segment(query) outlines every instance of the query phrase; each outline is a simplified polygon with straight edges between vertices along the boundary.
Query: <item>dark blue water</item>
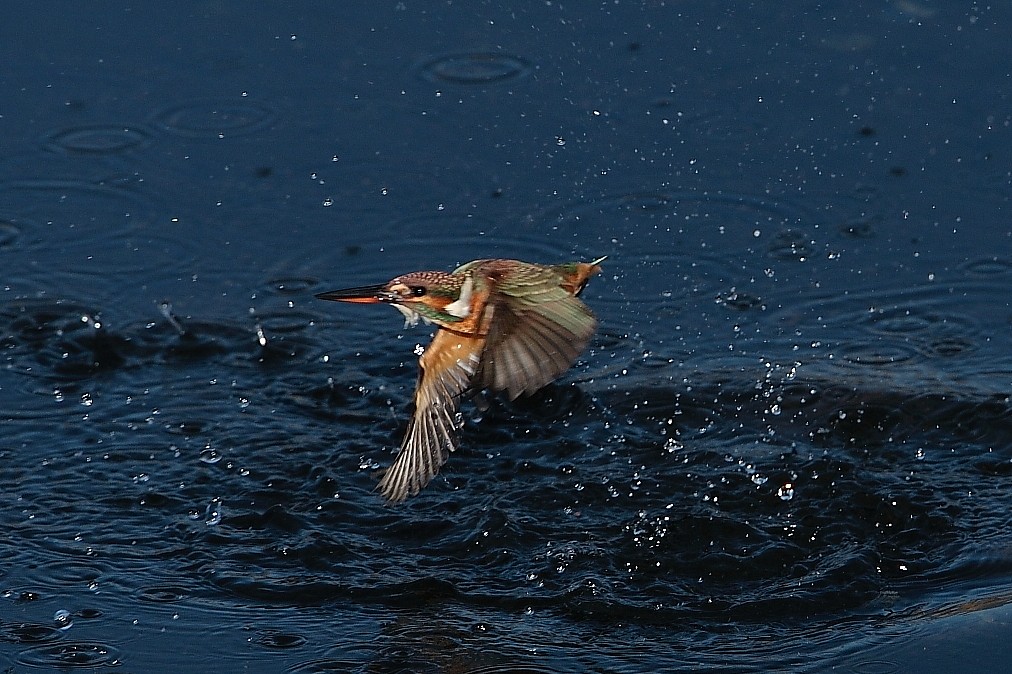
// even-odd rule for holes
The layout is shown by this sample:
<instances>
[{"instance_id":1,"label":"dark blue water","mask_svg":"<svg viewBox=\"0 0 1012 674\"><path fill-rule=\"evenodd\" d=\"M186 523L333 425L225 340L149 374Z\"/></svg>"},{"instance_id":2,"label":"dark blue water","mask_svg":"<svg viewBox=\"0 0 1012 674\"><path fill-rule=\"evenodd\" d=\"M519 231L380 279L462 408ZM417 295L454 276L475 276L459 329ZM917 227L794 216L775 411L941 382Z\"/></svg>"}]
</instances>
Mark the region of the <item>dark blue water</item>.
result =
<instances>
[{"instance_id":1,"label":"dark blue water","mask_svg":"<svg viewBox=\"0 0 1012 674\"><path fill-rule=\"evenodd\" d=\"M1010 12L1003 4L886 3L728 4L606 2L594 5L390 3L358 8L319 2L286 9L239 3L89 8L69 1L7 9L0 114L0 518L0 662L7 672L117 667L123 671L747 671L936 672L1005 666L1012 613L1012 336ZM390 508L372 491L407 423L423 329L405 330L392 310L317 302L313 293L493 256L551 263L609 256L584 296L601 321L590 348L565 378L529 399L466 411L462 447L420 497Z\"/></svg>"}]
</instances>

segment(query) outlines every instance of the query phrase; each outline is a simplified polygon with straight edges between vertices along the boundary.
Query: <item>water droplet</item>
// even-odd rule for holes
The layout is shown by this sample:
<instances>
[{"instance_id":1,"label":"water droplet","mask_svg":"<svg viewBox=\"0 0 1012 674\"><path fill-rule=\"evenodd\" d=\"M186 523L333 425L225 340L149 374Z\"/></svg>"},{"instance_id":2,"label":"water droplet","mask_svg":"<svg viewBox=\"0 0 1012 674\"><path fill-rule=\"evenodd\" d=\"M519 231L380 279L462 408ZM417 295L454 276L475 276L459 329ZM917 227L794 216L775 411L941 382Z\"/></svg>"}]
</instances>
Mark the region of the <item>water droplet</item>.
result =
<instances>
[{"instance_id":1,"label":"water droplet","mask_svg":"<svg viewBox=\"0 0 1012 674\"><path fill-rule=\"evenodd\" d=\"M206 445L201 451L199 455L199 460L208 464L214 464L220 461L223 457L217 450L209 445Z\"/></svg>"},{"instance_id":2,"label":"water droplet","mask_svg":"<svg viewBox=\"0 0 1012 674\"><path fill-rule=\"evenodd\" d=\"M54 626L61 630L67 630L73 625L72 614L67 609L61 609L56 611L53 618Z\"/></svg>"},{"instance_id":3,"label":"water droplet","mask_svg":"<svg viewBox=\"0 0 1012 674\"><path fill-rule=\"evenodd\" d=\"M794 495L794 488L791 482L786 483L777 490L777 494L780 499L784 501L788 501L792 499Z\"/></svg>"},{"instance_id":4,"label":"water droplet","mask_svg":"<svg viewBox=\"0 0 1012 674\"><path fill-rule=\"evenodd\" d=\"M204 523L210 527L218 524L222 521L222 500L216 496L208 505L205 510Z\"/></svg>"},{"instance_id":5,"label":"water droplet","mask_svg":"<svg viewBox=\"0 0 1012 674\"><path fill-rule=\"evenodd\" d=\"M172 306L170 302L166 301L162 301L157 303L159 311L176 331L180 335L184 335L186 331L172 312Z\"/></svg>"}]
</instances>

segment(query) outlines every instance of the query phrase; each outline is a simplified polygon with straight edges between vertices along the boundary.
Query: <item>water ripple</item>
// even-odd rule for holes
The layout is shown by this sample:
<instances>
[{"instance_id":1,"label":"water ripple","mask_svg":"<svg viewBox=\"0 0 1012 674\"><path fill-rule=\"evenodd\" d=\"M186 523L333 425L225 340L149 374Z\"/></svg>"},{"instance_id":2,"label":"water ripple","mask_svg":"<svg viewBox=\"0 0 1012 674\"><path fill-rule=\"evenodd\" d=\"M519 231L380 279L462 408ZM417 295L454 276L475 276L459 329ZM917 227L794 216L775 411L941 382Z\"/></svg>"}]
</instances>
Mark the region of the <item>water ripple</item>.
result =
<instances>
[{"instance_id":1,"label":"water ripple","mask_svg":"<svg viewBox=\"0 0 1012 674\"><path fill-rule=\"evenodd\" d=\"M137 598L142 601L154 603L174 603L181 602L189 596L188 590L182 587L170 586L152 586L143 588L136 593Z\"/></svg>"},{"instance_id":2,"label":"water ripple","mask_svg":"<svg viewBox=\"0 0 1012 674\"><path fill-rule=\"evenodd\" d=\"M495 83L525 77L531 70L531 66L522 58L502 53L486 52L471 52L448 54L434 57L422 62L418 67L422 77L432 82L457 85L479 85Z\"/></svg>"},{"instance_id":3,"label":"water ripple","mask_svg":"<svg viewBox=\"0 0 1012 674\"><path fill-rule=\"evenodd\" d=\"M2 622L0 626L0 641L4 641L19 644L45 643L59 640L63 635L63 631L50 625L46 625L27 623Z\"/></svg>"},{"instance_id":4,"label":"water ripple","mask_svg":"<svg viewBox=\"0 0 1012 674\"><path fill-rule=\"evenodd\" d=\"M81 546L64 548L49 546L48 553L60 557L58 561L47 562L32 570L28 576L36 584L47 589L56 590L75 586L79 589L92 589L97 586L97 582L109 572L109 565L101 561L93 563L74 560L66 555L77 553L81 554Z\"/></svg>"},{"instance_id":5,"label":"water ripple","mask_svg":"<svg viewBox=\"0 0 1012 674\"><path fill-rule=\"evenodd\" d=\"M16 180L0 184L0 197L6 210L6 221L16 223L26 237L33 240L75 244L96 239L107 242L127 233L136 232L145 225L153 225L158 219L154 202L146 195L123 187L84 180Z\"/></svg>"},{"instance_id":6,"label":"water ripple","mask_svg":"<svg viewBox=\"0 0 1012 674\"><path fill-rule=\"evenodd\" d=\"M965 270L970 274L982 277L995 277L1006 276L1012 273L1012 260L995 256L971 261L965 265Z\"/></svg>"},{"instance_id":7,"label":"water ripple","mask_svg":"<svg viewBox=\"0 0 1012 674\"><path fill-rule=\"evenodd\" d=\"M0 184L0 201L5 209L2 220L8 225L0 228L6 239L0 245L32 254L10 259L9 273L27 276L36 290L50 290L61 294L68 289L89 289L99 286L112 290L121 290L117 276L170 268L176 270L194 259L195 241L180 232L160 214L157 204L146 194L121 185L101 184L83 180L18 180ZM32 261L44 261L42 266Z\"/></svg>"},{"instance_id":8,"label":"water ripple","mask_svg":"<svg viewBox=\"0 0 1012 674\"><path fill-rule=\"evenodd\" d=\"M255 631L254 635L251 640L254 643L268 649L285 650L298 648L306 644L308 641L304 636L275 629L260 629Z\"/></svg>"},{"instance_id":9,"label":"water ripple","mask_svg":"<svg viewBox=\"0 0 1012 674\"><path fill-rule=\"evenodd\" d=\"M275 120L275 112L265 104L252 100L214 99L189 101L173 105L155 113L153 119L156 126L162 130L171 134L193 139L215 139L253 133L269 127Z\"/></svg>"},{"instance_id":10,"label":"water ripple","mask_svg":"<svg viewBox=\"0 0 1012 674\"><path fill-rule=\"evenodd\" d=\"M621 326L627 323L652 335L671 334L681 312L700 313L688 305L691 300L711 306L714 300L728 307L734 306L725 300L747 294L762 298L771 282L767 268L774 261L802 261L813 256L817 244L798 227L807 220L804 210L783 199L729 192L657 190L609 193L566 204L540 215L548 239L564 244L579 241L581 246L609 255L598 292L601 301L612 305ZM587 239L586 232L601 232L598 245Z\"/></svg>"},{"instance_id":11,"label":"water ripple","mask_svg":"<svg viewBox=\"0 0 1012 674\"><path fill-rule=\"evenodd\" d=\"M143 147L152 141L150 135L145 129L134 127L109 125L107 126L87 126L66 128L52 132L46 136L44 143L46 148L53 151L71 154L116 154Z\"/></svg>"},{"instance_id":12,"label":"water ripple","mask_svg":"<svg viewBox=\"0 0 1012 674\"><path fill-rule=\"evenodd\" d=\"M857 365L874 366L880 366L903 362L916 358L918 352L914 348L901 344L890 344L871 340L864 342L852 339L841 345L840 357L849 362Z\"/></svg>"},{"instance_id":13,"label":"water ripple","mask_svg":"<svg viewBox=\"0 0 1012 674\"><path fill-rule=\"evenodd\" d=\"M22 651L18 658L19 663L31 666L58 669L74 669L78 668L87 669L122 665L118 649L100 642L69 642L31 648Z\"/></svg>"}]
</instances>

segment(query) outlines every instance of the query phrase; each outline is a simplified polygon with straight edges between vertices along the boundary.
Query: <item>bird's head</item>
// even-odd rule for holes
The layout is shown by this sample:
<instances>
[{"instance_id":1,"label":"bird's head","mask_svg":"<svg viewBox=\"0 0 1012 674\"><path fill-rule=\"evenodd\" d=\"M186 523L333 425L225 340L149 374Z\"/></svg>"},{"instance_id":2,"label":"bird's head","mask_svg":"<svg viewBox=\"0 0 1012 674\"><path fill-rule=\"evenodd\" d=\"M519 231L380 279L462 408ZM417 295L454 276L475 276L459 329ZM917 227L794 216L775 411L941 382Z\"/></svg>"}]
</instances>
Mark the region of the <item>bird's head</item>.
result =
<instances>
[{"instance_id":1,"label":"bird's head","mask_svg":"<svg viewBox=\"0 0 1012 674\"><path fill-rule=\"evenodd\" d=\"M356 303L381 303L390 304L404 315L406 326L417 324L418 320L445 326L451 326L467 317L470 312L471 291L473 282L470 275L457 275L439 271L420 271L399 276L383 284L324 292L315 296L320 299Z\"/></svg>"}]
</instances>

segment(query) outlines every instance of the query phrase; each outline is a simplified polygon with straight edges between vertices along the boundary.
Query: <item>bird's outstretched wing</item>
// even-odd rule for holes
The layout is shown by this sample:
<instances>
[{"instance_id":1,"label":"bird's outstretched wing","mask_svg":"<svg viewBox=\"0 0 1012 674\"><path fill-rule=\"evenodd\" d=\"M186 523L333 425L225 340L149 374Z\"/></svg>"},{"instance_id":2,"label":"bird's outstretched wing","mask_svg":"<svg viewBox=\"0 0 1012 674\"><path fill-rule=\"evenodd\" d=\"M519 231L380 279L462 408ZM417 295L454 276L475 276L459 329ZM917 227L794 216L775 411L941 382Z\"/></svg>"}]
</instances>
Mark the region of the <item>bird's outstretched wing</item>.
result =
<instances>
[{"instance_id":1,"label":"bird's outstretched wing","mask_svg":"<svg viewBox=\"0 0 1012 674\"><path fill-rule=\"evenodd\" d=\"M470 386L478 365L485 341L484 337L468 336L441 328L419 361L419 377L414 401L415 409L399 453L378 484L379 491L389 502L398 502L416 494L435 476L452 451L458 447L458 413L461 396Z\"/></svg>"},{"instance_id":2,"label":"bird's outstretched wing","mask_svg":"<svg viewBox=\"0 0 1012 674\"><path fill-rule=\"evenodd\" d=\"M510 399L539 390L569 369L587 345L596 327L596 320L588 308L563 286L563 279L553 269L535 265L524 264L506 276L488 279L492 287L485 318L488 322L488 337L474 378L476 387L506 392Z\"/></svg>"}]
</instances>

